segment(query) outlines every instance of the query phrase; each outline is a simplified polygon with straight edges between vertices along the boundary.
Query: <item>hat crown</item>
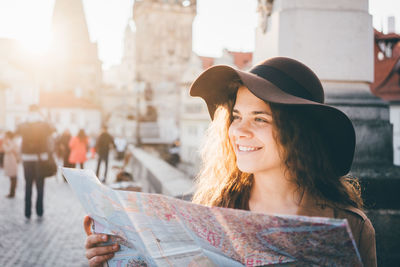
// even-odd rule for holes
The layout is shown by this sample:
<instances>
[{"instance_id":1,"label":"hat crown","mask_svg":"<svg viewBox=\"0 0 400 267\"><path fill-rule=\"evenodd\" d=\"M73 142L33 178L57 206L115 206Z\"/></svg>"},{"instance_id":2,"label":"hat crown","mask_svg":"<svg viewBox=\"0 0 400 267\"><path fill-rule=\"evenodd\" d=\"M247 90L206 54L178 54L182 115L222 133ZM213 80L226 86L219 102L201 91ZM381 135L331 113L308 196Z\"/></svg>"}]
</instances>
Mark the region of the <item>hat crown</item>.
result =
<instances>
[{"instance_id":1,"label":"hat crown","mask_svg":"<svg viewBox=\"0 0 400 267\"><path fill-rule=\"evenodd\" d=\"M305 65L300 62L290 58L281 57L277 57L266 60L255 66L249 72L267 80L285 92L292 95L320 103L324 103L324 91L321 82L313 71Z\"/></svg>"}]
</instances>

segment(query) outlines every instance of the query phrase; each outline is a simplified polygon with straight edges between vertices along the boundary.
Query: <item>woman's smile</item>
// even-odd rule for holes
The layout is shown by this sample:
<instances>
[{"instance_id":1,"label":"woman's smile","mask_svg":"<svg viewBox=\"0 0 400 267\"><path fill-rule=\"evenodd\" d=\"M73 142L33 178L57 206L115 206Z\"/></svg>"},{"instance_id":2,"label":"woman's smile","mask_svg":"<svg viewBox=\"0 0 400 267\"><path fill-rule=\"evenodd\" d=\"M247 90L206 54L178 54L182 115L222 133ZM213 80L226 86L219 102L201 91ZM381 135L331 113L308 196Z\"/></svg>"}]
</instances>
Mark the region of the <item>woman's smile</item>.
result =
<instances>
[{"instance_id":1,"label":"woman's smile","mask_svg":"<svg viewBox=\"0 0 400 267\"><path fill-rule=\"evenodd\" d=\"M254 152L259 150L263 148L262 147L258 147L252 146L241 145L237 144L236 147L238 152Z\"/></svg>"}]
</instances>

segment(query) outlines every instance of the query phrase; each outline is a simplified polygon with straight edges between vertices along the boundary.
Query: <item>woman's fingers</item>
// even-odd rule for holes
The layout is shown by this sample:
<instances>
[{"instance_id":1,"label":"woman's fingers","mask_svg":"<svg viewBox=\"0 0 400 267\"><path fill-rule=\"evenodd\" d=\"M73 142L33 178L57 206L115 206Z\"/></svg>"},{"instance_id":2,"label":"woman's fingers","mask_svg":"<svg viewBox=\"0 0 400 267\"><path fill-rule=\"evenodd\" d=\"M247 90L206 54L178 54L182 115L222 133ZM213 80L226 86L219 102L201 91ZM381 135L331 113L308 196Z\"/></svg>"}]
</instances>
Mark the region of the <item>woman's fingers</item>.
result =
<instances>
[{"instance_id":1,"label":"woman's fingers","mask_svg":"<svg viewBox=\"0 0 400 267\"><path fill-rule=\"evenodd\" d=\"M102 263L110 259L115 255L113 254L119 250L119 245L117 244L109 245L105 246L101 246L101 243L107 241L108 237L107 235L101 234L93 234L89 236L88 236L86 240L86 246L85 244L86 252L86 258L87 258L89 262L89 266L94 267L98 266L102 266Z\"/></svg>"},{"instance_id":2,"label":"woman's fingers","mask_svg":"<svg viewBox=\"0 0 400 267\"><path fill-rule=\"evenodd\" d=\"M109 255L98 256L92 257L94 258L89 259L89 266L92 267L102 267L104 262L110 259L115 255L113 254L107 254Z\"/></svg>"},{"instance_id":3,"label":"woman's fingers","mask_svg":"<svg viewBox=\"0 0 400 267\"><path fill-rule=\"evenodd\" d=\"M108 236L104 234L92 234L88 236L87 235L85 247L87 249L95 247L102 243L106 242L108 240Z\"/></svg>"},{"instance_id":4,"label":"woman's fingers","mask_svg":"<svg viewBox=\"0 0 400 267\"><path fill-rule=\"evenodd\" d=\"M97 247L91 248L86 250L86 256L89 260L95 257L102 256L115 253L119 249L119 245L118 244L114 244L114 245L105 246L101 247Z\"/></svg>"}]
</instances>

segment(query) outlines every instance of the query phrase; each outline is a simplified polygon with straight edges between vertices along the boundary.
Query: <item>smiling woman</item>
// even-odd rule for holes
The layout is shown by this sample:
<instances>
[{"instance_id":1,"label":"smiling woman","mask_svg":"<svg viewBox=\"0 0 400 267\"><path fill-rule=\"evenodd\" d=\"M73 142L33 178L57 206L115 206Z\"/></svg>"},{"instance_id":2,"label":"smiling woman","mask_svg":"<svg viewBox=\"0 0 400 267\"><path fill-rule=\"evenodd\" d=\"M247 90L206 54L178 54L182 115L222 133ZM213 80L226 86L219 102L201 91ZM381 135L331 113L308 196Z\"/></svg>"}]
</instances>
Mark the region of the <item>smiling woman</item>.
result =
<instances>
[{"instance_id":1,"label":"smiling woman","mask_svg":"<svg viewBox=\"0 0 400 267\"><path fill-rule=\"evenodd\" d=\"M376 266L375 235L373 226L362 210L362 203L357 179L346 176L352 165L355 146L355 133L352 123L344 113L334 107L324 104L324 94L322 86L318 78L307 66L293 59L280 57L267 60L254 67L248 72L237 70L227 66L214 66L202 73L191 86L191 96L201 96L207 104L212 121L202 151L203 164L197 179L197 188L192 202L205 205L241 209L270 214L277 214L311 216L347 219L362 259L364 266Z\"/></svg>"}]
</instances>

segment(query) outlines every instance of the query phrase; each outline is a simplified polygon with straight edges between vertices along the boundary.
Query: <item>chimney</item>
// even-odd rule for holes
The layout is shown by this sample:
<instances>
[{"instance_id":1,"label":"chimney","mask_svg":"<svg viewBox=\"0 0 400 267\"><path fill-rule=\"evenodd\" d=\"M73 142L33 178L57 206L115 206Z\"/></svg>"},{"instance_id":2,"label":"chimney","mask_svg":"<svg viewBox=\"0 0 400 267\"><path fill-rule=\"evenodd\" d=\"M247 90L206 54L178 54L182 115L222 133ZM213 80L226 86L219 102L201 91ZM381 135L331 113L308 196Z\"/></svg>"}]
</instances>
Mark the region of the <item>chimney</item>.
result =
<instances>
[{"instance_id":1,"label":"chimney","mask_svg":"<svg viewBox=\"0 0 400 267\"><path fill-rule=\"evenodd\" d=\"M389 16L388 19L388 33L395 33L395 17L393 16Z\"/></svg>"}]
</instances>

